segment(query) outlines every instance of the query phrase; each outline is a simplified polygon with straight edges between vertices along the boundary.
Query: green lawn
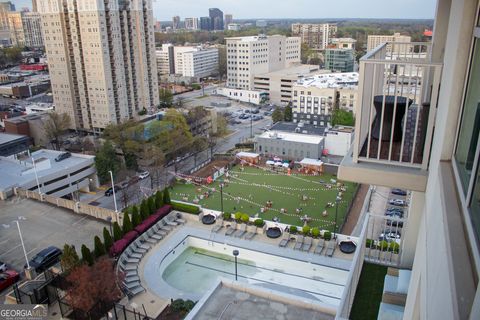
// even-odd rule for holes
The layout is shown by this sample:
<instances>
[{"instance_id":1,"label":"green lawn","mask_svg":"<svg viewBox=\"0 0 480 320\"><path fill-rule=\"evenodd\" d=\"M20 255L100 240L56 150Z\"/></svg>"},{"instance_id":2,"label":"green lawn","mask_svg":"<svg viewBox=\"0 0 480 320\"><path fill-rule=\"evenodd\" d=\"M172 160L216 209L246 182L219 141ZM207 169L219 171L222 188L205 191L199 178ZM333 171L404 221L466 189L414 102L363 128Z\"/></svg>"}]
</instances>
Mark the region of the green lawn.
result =
<instances>
[{"instance_id":1,"label":"green lawn","mask_svg":"<svg viewBox=\"0 0 480 320\"><path fill-rule=\"evenodd\" d=\"M294 175L290 176L271 172L251 167L245 167L243 172L239 165L232 169L229 178L222 178L229 180L223 190L223 197L224 211L234 213L238 211L269 220L278 217L281 223L303 225L301 216L307 215L313 219L308 225L333 230L335 218L335 207L325 209L328 202L334 203L338 190L335 184L331 184L330 180L337 178L328 174L317 176ZM199 204L206 208L221 210L221 201L219 184L218 180L207 187L200 187L189 183L178 182L171 191L172 199L191 202L206 192L210 188L215 188L215 192L211 192L210 197L200 200ZM356 185L352 183L344 183L346 189L338 206L338 227L342 224L345 215L356 189ZM273 202L273 207L265 213L260 213L260 208L264 206L268 200ZM324 209L329 213L326 217L322 216ZM287 209L285 214L280 213L281 208ZM297 215L296 208L301 208L302 212ZM326 184L332 185L331 189L327 188ZM309 199L303 202L303 196ZM197 191L201 188L201 192Z\"/></svg>"},{"instance_id":2,"label":"green lawn","mask_svg":"<svg viewBox=\"0 0 480 320\"><path fill-rule=\"evenodd\" d=\"M387 267L383 266L366 263L364 263L361 274L350 315L350 319L355 320L366 320L377 319L379 307L382 299L383 285L385 276L387 272Z\"/></svg>"}]
</instances>

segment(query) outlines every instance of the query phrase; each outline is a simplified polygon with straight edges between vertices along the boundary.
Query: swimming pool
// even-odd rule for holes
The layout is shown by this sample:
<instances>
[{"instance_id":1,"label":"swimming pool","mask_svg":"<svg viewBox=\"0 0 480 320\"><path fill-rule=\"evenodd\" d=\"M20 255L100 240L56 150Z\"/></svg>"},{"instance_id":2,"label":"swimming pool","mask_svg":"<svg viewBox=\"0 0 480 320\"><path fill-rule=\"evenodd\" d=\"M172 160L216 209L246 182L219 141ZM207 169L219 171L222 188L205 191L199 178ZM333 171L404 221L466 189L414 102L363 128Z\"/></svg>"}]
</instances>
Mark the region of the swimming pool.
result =
<instances>
[{"instance_id":1,"label":"swimming pool","mask_svg":"<svg viewBox=\"0 0 480 320\"><path fill-rule=\"evenodd\" d=\"M232 253L234 249L239 250L238 262L238 280L270 289L288 293L329 304L338 307L346 283L349 271L304 261L274 255L198 238L192 236L188 236L164 256L153 255L147 260L144 270L144 278L149 289L159 296L197 300L221 278L235 279L235 265Z\"/></svg>"}]
</instances>

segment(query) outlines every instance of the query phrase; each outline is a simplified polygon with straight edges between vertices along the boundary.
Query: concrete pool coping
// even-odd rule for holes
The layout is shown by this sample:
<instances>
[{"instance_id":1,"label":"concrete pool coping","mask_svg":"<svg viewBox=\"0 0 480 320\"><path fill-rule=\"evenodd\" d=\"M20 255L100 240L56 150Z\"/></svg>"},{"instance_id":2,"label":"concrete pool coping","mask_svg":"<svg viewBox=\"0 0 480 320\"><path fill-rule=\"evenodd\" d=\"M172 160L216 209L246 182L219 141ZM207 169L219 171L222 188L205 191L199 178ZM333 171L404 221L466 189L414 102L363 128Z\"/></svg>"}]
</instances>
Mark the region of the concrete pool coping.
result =
<instances>
[{"instance_id":1,"label":"concrete pool coping","mask_svg":"<svg viewBox=\"0 0 480 320\"><path fill-rule=\"evenodd\" d=\"M263 233L258 233L253 240L249 240L241 239L229 236L225 236L225 228L216 234L211 232L212 226L206 226L201 223L198 216L189 214L182 213L187 223L174 228L166 237L153 246L141 260L138 266L138 274L142 285L147 291L134 297L130 300L130 304L139 305L149 305L148 312L153 314L157 311L158 315L168 303L170 299L178 292L167 283L162 288L162 296L157 295L149 286L144 273L146 264L153 255L159 255L163 259L189 236L220 243L245 249L252 250L272 255L337 269L350 272L353 256L344 254L337 249L333 257L329 257L308 252L297 251L292 248L277 247L281 239L269 239ZM162 310L156 310L154 305L162 304ZM318 242L315 241L312 246L311 252Z\"/></svg>"}]
</instances>

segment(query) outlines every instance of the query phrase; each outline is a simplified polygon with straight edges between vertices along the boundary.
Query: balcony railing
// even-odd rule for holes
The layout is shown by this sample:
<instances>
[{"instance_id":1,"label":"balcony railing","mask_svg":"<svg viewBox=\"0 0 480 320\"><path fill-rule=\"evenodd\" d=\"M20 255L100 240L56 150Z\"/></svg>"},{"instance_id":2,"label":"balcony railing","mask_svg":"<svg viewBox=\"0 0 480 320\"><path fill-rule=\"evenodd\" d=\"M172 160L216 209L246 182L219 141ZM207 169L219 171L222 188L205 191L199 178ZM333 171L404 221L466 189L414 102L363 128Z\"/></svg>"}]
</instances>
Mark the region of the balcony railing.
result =
<instances>
[{"instance_id":1,"label":"balcony railing","mask_svg":"<svg viewBox=\"0 0 480 320\"><path fill-rule=\"evenodd\" d=\"M356 134L353 149L353 163L366 162L427 170L428 166L442 66L440 63L431 62L431 43L400 43L384 43L367 54L360 61L359 95L356 124Z\"/></svg>"}]
</instances>

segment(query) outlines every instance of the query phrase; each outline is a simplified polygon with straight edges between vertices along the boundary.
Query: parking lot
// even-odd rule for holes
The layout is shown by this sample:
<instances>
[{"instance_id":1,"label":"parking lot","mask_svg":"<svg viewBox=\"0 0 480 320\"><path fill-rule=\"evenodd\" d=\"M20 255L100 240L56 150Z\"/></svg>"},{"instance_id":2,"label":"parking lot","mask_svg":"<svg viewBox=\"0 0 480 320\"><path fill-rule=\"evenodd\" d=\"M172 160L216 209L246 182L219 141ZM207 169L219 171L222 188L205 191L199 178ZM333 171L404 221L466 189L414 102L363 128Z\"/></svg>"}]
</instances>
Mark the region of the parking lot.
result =
<instances>
[{"instance_id":1,"label":"parking lot","mask_svg":"<svg viewBox=\"0 0 480 320\"><path fill-rule=\"evenodd\" d=\"M80 250L82 243L93 249L93 239L95 235L102 236L102 230L106 225L108 229L108 223L101 221L82 215L77 215L70 211L27 199L12 198L12 200L6 201L0 201L0 260L6 263L8 267L21 272L25 263L26 263L20 240L19 234L15 220L19 221L20 226L28 258L31 259L36 253L49 246L55 246L62 249L65 243L74 244L80 256Z\"/></svg>"}]
</instances>

